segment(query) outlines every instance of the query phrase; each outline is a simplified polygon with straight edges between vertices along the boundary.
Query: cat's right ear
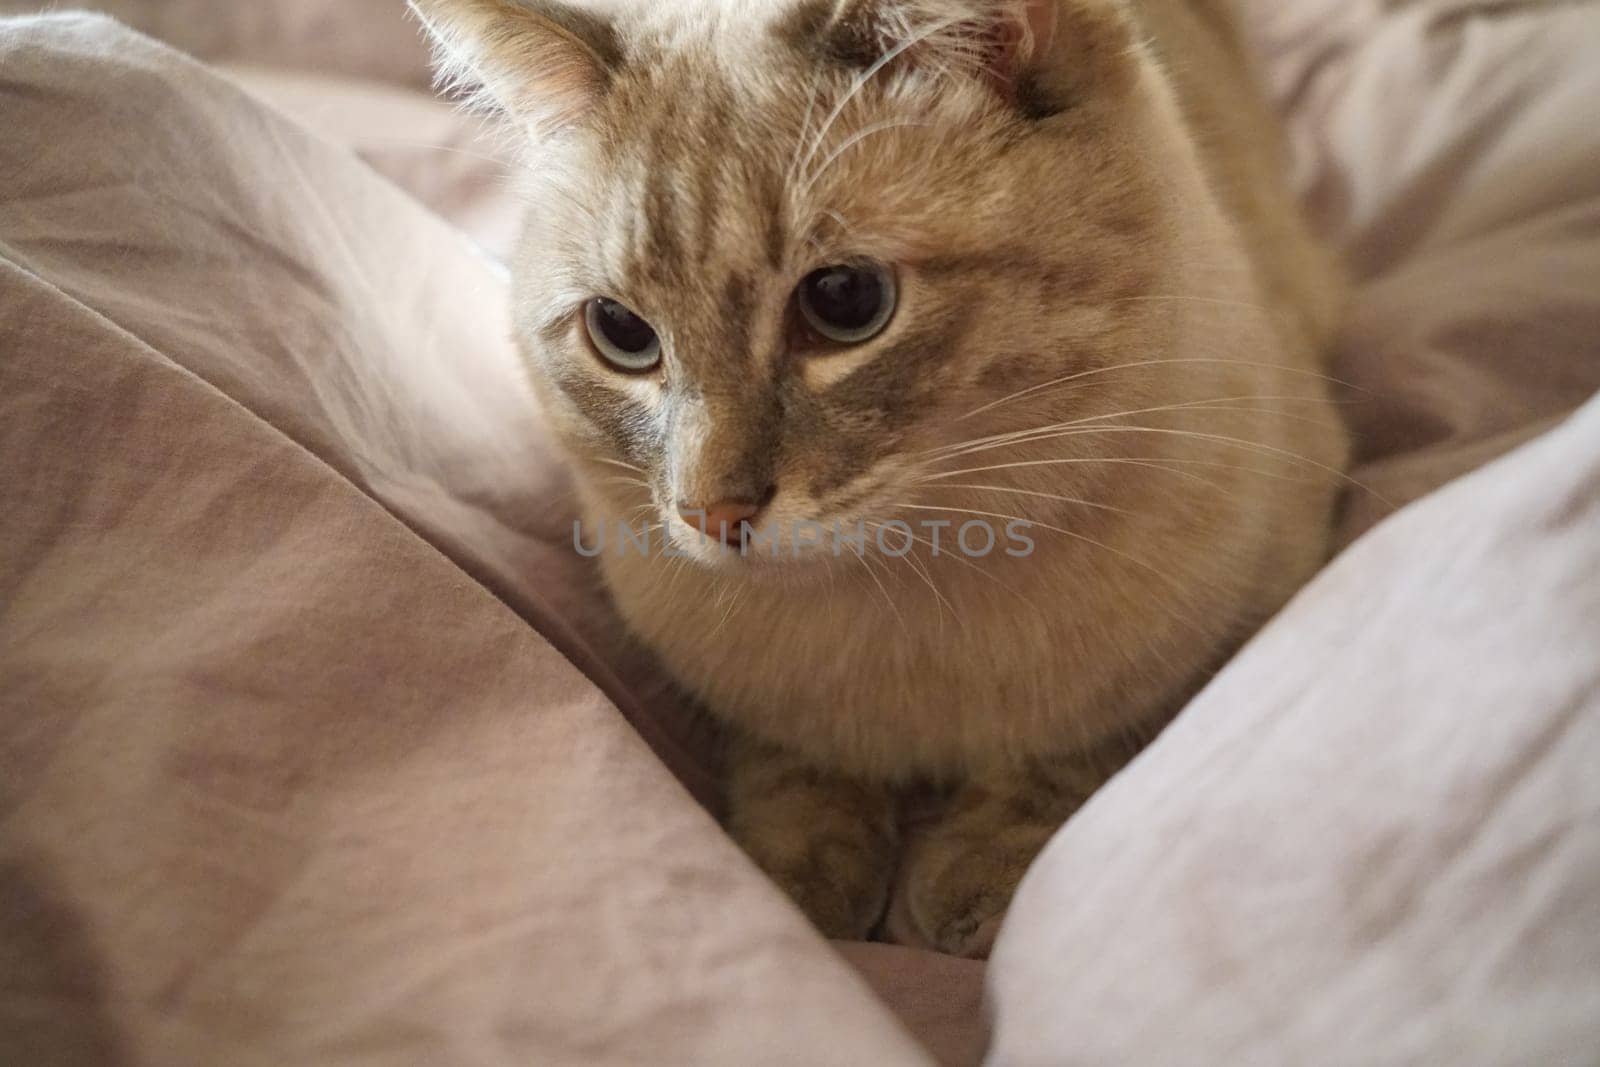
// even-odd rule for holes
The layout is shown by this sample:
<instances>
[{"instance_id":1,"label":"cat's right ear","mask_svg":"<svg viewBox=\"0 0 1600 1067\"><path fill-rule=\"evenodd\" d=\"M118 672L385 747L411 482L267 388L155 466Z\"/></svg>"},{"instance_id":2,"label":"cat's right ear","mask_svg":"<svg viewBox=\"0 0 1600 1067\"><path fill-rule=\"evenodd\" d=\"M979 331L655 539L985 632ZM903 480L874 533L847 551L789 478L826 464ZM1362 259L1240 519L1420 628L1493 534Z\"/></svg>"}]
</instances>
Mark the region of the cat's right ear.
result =
<instances>
[{"instance_id":1,"label":"cat's right ear","mask_svg":"<svg viewBox=\"0 0 1600 1067\"><path fill-rule=\"evenodd\" d=\"M437 80L442 87L467 90L476 104L488 104L531 132L555 132L578 124L600 98L621 61L621 47L611 23L603 17L557 0L409 0L409 5L434 40Z\"/></svg>"},{"instance_id":2,"label":"cat's right ear","mask_svg":"<svg viewBox=\"0 0 1600 1067\"><path fill-rule=\"evenodd\" d=\"M1140 70L1134 56L1141 48L1129 0L796 0L787 18L777 24L780 36L833 62L868 73L882 68L966 73L978 77L1029 118L1042 119L1066 110L1091 97L1125 93Z\"/></svg>"}]
</instances>

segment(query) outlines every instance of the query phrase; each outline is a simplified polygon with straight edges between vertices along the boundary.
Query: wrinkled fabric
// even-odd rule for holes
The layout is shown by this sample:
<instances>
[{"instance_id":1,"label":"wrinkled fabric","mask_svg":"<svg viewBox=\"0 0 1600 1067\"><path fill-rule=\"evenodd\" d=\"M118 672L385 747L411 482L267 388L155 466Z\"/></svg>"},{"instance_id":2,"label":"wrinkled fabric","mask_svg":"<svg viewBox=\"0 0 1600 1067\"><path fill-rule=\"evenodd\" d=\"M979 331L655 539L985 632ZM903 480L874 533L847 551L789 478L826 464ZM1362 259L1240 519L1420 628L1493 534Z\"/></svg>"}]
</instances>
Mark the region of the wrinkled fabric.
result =
<instances>
[{"instance_id":1,"label":"wrinkled fabric","mask_svg":"<svg viewBox=\"0 0 1600 1067\"><path fill-rule=\"evenodd\" d=\"M0 1024L0 1062L9 1064L560 1063L925 1063L928 1059L868 988L742 856L589 677L573 666L588 654L566 620L566 600L594 595L546 572L559 547L536 534L538 513L567 509L509 346L501 277L461 239L345 154L259 107L199 66L102 20L58 17L0 27L6 133L0 152L0 480Z\"/></svg>"},{"instance_id":2,"label":"wrinkled fabric","mask_svg":"<svg viewBox=\"0 0 1600 1067\"><path fill-rule=\"evenodd\" d=\"M1109 784L1061 832L1026 876L990 964L996 1013L995 1064L1214 1063L1592 1063L1600 1040L1600 686L1600 399L1556 432L1429 498L1361 539L1257 637L1125 775Z\"/></svg>"},{"instance_id":3,"label":"wrinkled fabric","mask_svg":"<svg viewBox=\"0 0 1600 1067\"><path fill-rule=\"evenodd\" d=\"M222 78L99 21L35 20L0 27L0 930L0 1063L977 1062L993 1018L995 1063L1590 1062L1600 1037L1592 961L1600 956L1596 765L1596 411L1565 421L1600 385L1600 141L1586 117L1600 88L1594 3L1247 1L1249 31L1291 129L1296 179L1320 228L1346 252L1357 285L1334 367L1359 450L1339 538L1349 548L1128 771L1069 823L1028 878L986 975L981 965L888 946L844 946L845 966L702 813L715 791L707 739L641 650L628 643L569 539L573 503L509 344L503 269L518 214L502 144L428 94L423 52L398 0L97 3L217 66Z\"/></svg>"}]
</instances>

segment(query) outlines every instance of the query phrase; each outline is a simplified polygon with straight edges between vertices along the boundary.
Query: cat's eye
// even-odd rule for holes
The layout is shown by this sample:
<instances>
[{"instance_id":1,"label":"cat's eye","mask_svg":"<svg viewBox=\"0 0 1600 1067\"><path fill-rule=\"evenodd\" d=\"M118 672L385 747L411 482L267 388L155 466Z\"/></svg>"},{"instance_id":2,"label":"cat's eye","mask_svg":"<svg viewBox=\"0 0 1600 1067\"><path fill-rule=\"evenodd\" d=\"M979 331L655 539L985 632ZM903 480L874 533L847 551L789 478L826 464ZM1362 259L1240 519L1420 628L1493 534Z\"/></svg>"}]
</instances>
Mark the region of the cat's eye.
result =
<instances>
[{"instance_id":1,"label":"cat's eye","mask_svg":"<svg viewBox=\"0 0 1600 1067\"><path fill-rule=\"evenodd\" d=\"M585 304L585 325L592 344L603 359L614 368L630 373L643 373L656 367L660 361L660 341L654 329L643 319L623 304L605 297L595 297Z\"/></svg>"},{"instance_id":2,"label":"cat's eye","mask_svg":"<svg viewBox=\"0 0 1600 1067\"><path fill-rule=\"evenodd\" d=\"M825 339L841 344L858 344L875 336L885 328L894 312L897 296L894 277L887 267L872 261L827 266L812 272L803 279L796 294L798 308L806 324Z\"/></svg>"}]
</instances>

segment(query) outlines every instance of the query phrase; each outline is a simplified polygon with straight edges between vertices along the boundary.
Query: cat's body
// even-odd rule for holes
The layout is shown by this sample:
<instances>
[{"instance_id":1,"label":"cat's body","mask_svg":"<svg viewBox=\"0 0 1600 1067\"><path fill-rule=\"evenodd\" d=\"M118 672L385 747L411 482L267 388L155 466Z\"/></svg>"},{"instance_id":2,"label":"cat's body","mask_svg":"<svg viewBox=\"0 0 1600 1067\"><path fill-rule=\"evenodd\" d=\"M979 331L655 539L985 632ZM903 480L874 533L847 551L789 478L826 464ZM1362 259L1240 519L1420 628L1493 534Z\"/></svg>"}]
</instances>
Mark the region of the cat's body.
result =
<instances>
[{"instance_id":1,"label":"cat's body","mask_svg":"<svg viewBox=\"0 0 1600 1067\"><path fill-rule=\"evenodd\" d=\"M783 0L657 5L629 22L538 1L536 16L506 0L418 0L437 32L534 134L546 162L518 268L519 327L537 388L577 463L587 522L597 528L650 519L692 559L602 552L606 581L627 623L734 733L729 822L740 840L830 934L863 935L881 916L897 869L896 933L953 951L982 952L1021 872L1047 837L1319 564L1345 443L1328 404L1321 355L1339 297L1338 275L1307 233L1284 186L1274 121L1253 87L1223 3L1198 0ZM886 264L898 301L880 335L837 345L797 325L793 293L828 264ZM802 521L866 530L865 551L796 550L793 538L756 560L732 558L677 511L688 503L786 531ZM656 363L625 373L582 349L611 344L577 308L604 295L651 328ZM1025 519L1032 553L970 555L955 540L957 526L977 520L998 531ZM901 790L930 784L947 791L944 818L903 841L895 807ZM906 520L920 539L904 560L881 550L880 526ZM944 521L942 553L932 552L929 523Z\"/></svg>"}]
</instances>

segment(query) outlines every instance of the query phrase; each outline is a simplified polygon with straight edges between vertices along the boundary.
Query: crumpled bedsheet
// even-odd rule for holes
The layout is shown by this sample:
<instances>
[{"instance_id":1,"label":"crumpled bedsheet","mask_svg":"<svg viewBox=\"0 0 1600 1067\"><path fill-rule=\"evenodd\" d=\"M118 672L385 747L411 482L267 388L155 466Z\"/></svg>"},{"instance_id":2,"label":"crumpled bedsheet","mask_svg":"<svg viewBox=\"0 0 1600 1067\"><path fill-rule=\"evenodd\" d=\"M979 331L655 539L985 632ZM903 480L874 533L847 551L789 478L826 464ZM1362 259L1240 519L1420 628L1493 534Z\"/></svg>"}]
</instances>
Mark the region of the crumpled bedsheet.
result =
<instances>
[{"instance_id":1,"label":"crumpled bedsheet","mask_svg":"<svg viewBox=\"0 0 1600 1067\"><path fill-rule=\"evenodd\" d=\"M743 858L703 809L715 793L704 750L646 655L626 642L568 537L572 503L509 345L503 273L493 259L515 208L498 190L493 149L386 154L359 115L406 107L452 146L479 135L423 99L420 50L406 51L396 3L230 5L234 25L190 2L102 4L226 68L226 78L101 19L61 15L0 24L0 1063L973 1063L1296 1062L1589 1063L1600 1032L1600 439L1600 266L1600 139L1583 117L1600 84L1593 4L1253 2L1252 35L1293 124L1297 177L1316 220L1347 252L1360 284L1338 355L1361 459L1342 523L1343 554L1209 686L1166 734L1068 824L1027 878L989 967L892 946L827 945ZM433 210L377 177L347 144Z\"/></svg>"}]
</instances>

